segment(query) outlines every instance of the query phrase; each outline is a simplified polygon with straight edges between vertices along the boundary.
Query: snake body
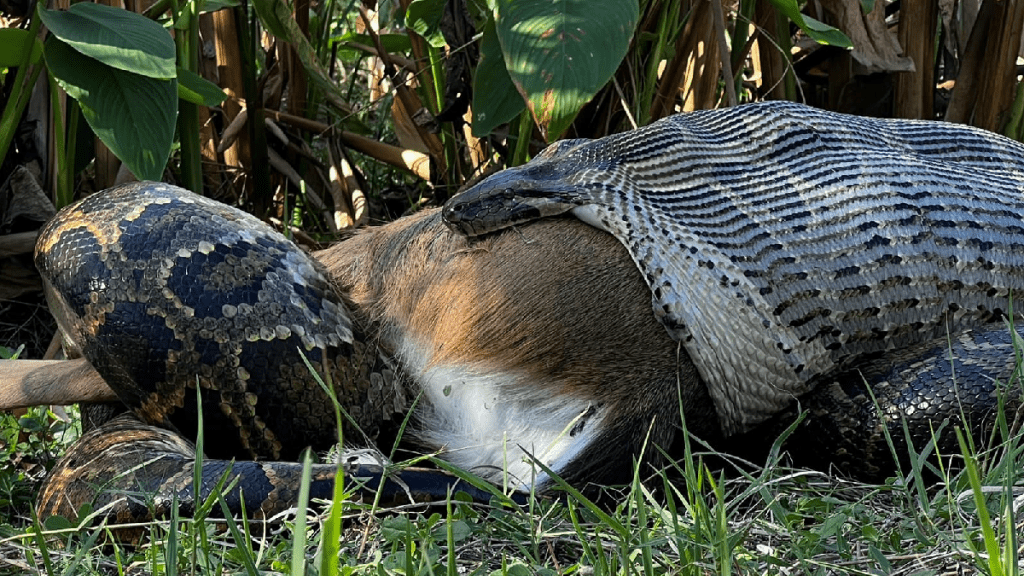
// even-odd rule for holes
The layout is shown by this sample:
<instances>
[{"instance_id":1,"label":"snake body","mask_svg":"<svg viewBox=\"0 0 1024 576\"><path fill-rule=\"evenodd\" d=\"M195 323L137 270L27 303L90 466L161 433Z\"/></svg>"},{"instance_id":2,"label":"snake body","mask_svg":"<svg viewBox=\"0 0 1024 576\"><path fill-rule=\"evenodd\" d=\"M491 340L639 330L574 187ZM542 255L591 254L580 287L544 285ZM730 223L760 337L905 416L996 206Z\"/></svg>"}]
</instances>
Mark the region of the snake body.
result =
<instances>
[{"instance_id":1,"label":"snake body","mask_svg":"<svg viewBox=\"0 0 1024 576\"><path fill-rule=\"evenodd\" d=\"M766 102L719 110L679 114L640 129L595 140L571 140L553 144L530 163L495 174L446 203L443 217L452 228L472 237L526 221L567 212L615 236L627 248L651 290L655 313L672 337L683 344L709 388L725 434L745 431L775 414L828 377L887 354L967 334L974 356L1007 354L1010 339L987 331L1006 331L1000 320L1012 309L1011 296L1024 291L1024 145L978 129L945 123L861 118L823 111L790 102Z\"/></svg>"},{"instance_id":2,"label":"snake body","mask_svg":"<svg viewBox=\"0 0 1024 576\"><path fill-rule=\"evenodd\" d=\"M370 443L391 450L394 429L403 424L414 395L417 401L403 440L497 483L544 491L547 486L525 455L536 457L573 484L627 481L631 462L648 441L668 446L678 422L678 379L691 380L692 369L647 311L646 289L624 250L610 237L580 223L540 222L528 229L472 243L445 228L436 209L367 231L310 258L284 238L239 211L166 184L139 183L100 192L60 212L41 234L36 256L54 310L73 348L78 348L132 411L88 433L66 453L47 479L39 498L39 515L74 517L87 502L118 523L167 514L176 500L183 515L198 509L222 479L237 486L225 496L229 513L269 516L295 505L302 464L290 460L304 448L334 444L337 428L331 400L315 379L328 381L346 414L346 447ZM345 465L346 489L377 503L439 500L459 489L484 502L490 494L433 470L384 471L378 464ZM714 418L705 389L693 384L681 396L691 427ZM313 465L310 498L331 498L337 466ZM204 442L200 483L195 485L197 425L201 416ZM252 442L254 429L273 442ZM581 297L589 301L586 310L575 306Z\"/></svg>"},{"instance_id":3,"label":"snake body","mask_svg":"<svg viewBox=\"0 0 1024 576\"><path fill-rule=\"evenodd\" d=\"M168 500L191 483L190 472L166 473L194 455L182 447L197 437L200 416L206 439L205 456L222 460L204 471L208 476L229 467L225 460L296 460L305 447L323 451L338 442L332 398L317 378L333 384L332 393L351 415L344 428L350 439L373 437L390 417L404 413L406 400L396 378L386 378L386 362L366 340L322 266L256 218L236 209L167 184L135 183L99 192L60 212L41 230L35 257L51 308L70 347L81 352L133 413L134 420L120 420L88 437L52 474L41 498L46 512L71 515L90 491L145 462L148 470L120 479L121 486L136 486L143 491L161 486ZM269 467L250 462L235 469L252 510L277 511L281 492L295 491L296 464ZM113 514L123 520L136 512L124 508ZM334 466L316 472L333 481ZM217 480L213 475L203 482L208 491Z\"/></svg>"},{"instance_id":4,"label":"snake body","mask_svg":"<svg viewBox=\"0 0 1024 576\"><path fill-rule=\"evenodd\" d=\"M136 520L179 502L187 514L229 470L239 482L227 505L272 514L293 504L302 465L290 462L304 447L325 448L337 439L331 392L350 415L345 437L370 441L421 397L409 432L456 463L494 480L545 489L550 481L524 457L537 457L574 484L629 479L630 462L649 441L670 448L677 437L679 402L690 430L704 437L731 436L742 442L787 425L795 396L811 414L791 449L835 455L854 474L890 462L885 435L906 418L913 439L928 437L937 416L989 423L994 410L1018 407L1019 393L1003 405L996 382L1014 384L1014 334L998 320L1010 317L1011 296L1024 288L1020 237L1024 237L1024 147L982 131L940 124L856 119L783 102L677 116L640 130L599 140L557 142L529 164L491 177L446 205L444 216L457 231L476 235L567 210L615 236L630 254L623 255L612 238L585 227L543 222L518 232L469 241L441 228L437 212L416 217L342 245L330 266L347 298L336 291L324 268L256 219L221 204L160 183L133 184L101 192L59 213L41 233L36 256L54 312L72 348L78 348L132 411L83 437L54 470L40 495L40 514L74 516L83 503L110 504L116 521ZM393 494L443 498L452 482L406 470L398 484L384 482L380 467L353 466L345 472ZM324 464L313 469L313 496L329 497L336 467ZM193 486L196 432L201 414L206 441L201 483ZM652 316L629 258L638 266L656 305ZM124 492L156 493L156 497L123 499Z\"/></svg>"},{"instance_id":5,"label":"snake body","mask_svg":"<svg viewBox=\"0 0 1024 576\"><path fill-rule=\"evenodd\" d=\"M393 410L398 391L369 389L373 357L352 347L365 339L353 330L350 314L332 288L322 267L256 218L241 211L172 186L148 183L128 185L94 194L49 222L39 235L36 264L46 282L48 299L63 333L83 354L139 418L194 436L197 424L196 385L202 391L204 427L219 440L208 447L211 456L272 459L297 458L300 447L328 448L336 442L336 433L322 425L334 415L330 399L296 351L301 349L312 368L335 383L334 392L366 432L373 434L389 408Z\"/></svg>"}]
</instances>

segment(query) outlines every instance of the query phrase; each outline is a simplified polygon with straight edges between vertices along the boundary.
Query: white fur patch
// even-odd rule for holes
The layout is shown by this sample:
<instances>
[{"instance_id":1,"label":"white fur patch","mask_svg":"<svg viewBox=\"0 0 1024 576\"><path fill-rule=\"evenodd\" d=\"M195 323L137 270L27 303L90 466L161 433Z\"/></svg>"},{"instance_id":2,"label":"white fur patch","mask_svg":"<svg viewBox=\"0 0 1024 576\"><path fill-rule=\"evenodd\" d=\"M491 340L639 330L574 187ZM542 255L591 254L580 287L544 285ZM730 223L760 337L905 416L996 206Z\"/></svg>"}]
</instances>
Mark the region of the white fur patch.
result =
<instances>
[{"instance_id":1,"label":"white fur patch","mask_svg":"<svg viewBox=\"0 0 1024 576\"><path fill-rule=\"evenodd\" d=\"M533 464L527 452L560 475L568 464L599 436L606 416L606 409L583 399L551 394L552 383L532 383L521 376L478 367L459 365L427 368L432 351L403 337L399 354L408 376L414 379L423 393L416 411L417 437L443 451L442 458L499 485L529 492L531 487L544 488L551 478Z\"/></svg>"}]
</instances>

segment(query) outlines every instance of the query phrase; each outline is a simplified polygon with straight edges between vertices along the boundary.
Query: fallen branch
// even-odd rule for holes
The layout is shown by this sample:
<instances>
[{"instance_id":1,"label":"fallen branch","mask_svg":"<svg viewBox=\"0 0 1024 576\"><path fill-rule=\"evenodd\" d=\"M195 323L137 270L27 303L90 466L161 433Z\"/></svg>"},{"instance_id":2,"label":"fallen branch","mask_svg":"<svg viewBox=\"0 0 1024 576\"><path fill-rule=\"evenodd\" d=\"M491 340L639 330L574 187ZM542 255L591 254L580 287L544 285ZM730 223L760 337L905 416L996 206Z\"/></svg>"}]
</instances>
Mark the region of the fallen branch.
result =
<instances>
[{"instance_id":1,"label":"fallen branch","mask_svg":"<svg viewBox=\"0 0 1024 576\"><path fill-rule=\"evenodd\" d=\"M37 230L31 232L15 233L0 236L0 259L23 254L29 254L33 252L38 234Z\"/></svg>"},{"instance_id":2,"label":"fallen branch","mask_svg":"<svg viewBox=\"0 0 1024 576\"><path fill-rule=\"evenodd\" d=\"M118 401L117 396L84 358L73 360L13 360L0 362L0 380L3 384L0 388L0 410L8 410L16 408L40 405L64 405L82 402L96 403Z\"/></svg>"}]
</instances>

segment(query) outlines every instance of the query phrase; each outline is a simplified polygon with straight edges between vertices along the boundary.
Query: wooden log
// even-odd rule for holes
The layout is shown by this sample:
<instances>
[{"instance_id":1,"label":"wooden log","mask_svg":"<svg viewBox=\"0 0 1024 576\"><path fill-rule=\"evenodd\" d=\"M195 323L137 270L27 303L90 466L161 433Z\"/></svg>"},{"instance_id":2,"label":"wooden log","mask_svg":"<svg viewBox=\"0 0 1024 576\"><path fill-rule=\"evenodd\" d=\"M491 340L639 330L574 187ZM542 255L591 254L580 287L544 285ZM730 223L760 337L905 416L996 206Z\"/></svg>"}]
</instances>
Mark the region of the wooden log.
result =
<instances>
[{"instance_id":1,"label":"wooden log","mask_svg":"<svg viewBox=\"0 0 1024 576\"><path fill-rule=\"evenodd\" d=\"M88 362L84 358L73 360L16 360L0 361L0 410L39 405L63 405L81 402L114 402L119 399Z\"/></svg>"},{"instance_id":2,"label":"wooden log","mask_svg":"<svg viewBox=\"0 0 1024 576\"><path fill-rule=\"evenodd\" d=\"M38 236L38 231L31 231L4 235L0 236L0 258L5 258L25 254L31 254L34 250L35 243Z\"/></svg>"}]
</instances>

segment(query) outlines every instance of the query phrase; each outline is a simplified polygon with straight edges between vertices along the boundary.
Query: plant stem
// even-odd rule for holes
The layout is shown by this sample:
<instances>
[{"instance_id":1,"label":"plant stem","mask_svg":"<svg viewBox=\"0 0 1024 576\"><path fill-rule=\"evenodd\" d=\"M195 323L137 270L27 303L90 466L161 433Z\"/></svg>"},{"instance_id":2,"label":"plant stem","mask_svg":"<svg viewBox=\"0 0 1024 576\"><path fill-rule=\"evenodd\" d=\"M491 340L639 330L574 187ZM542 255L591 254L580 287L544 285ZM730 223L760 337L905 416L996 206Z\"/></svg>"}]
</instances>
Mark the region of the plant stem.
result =
<instances>
[{"instance_id":1,"label":"plant stem","mask_svg":"<svg viewBox=\"0 0 1024 576\"><path fill-rule=\"evenodd\" d=\"M248 113L247 127L249 131L250 143L250 178L253 188L250 198L253 204L255 213L259 216L265 216L270 210L272 199L272 190L270 182L269 159L264 124L264 116L262 99L257 88L256 53L257 23L255 15L250 16L247 2L236 8L236 24L239 35L240 52L243 69L243 81Z\"/></svg>"},{"instance_id":2,"label":"plant stem","mask_svg":"<svg viewBox=\"0 0 1024 576\"><path fill-rule=\"evenodd\" d=\"M776 36L778 45L781 50L784 57L783 61L785 66L785 71L783 75L785 99L791 101L796 101L797 98L795 74L792 63L792 42L789 30L789 20L783 15L781 11L776 10Z\"/></svg>"},{"instance_id":3,"label":"plant stem","mask_svg":"<svg viewBox=\"0 0 1024 576\"><path fill-rule=\"evenodd\" d=\"M180 143L180 158L181 182L184 187L198 194L202 194L203 187L198 112L196 104L179 99L179 111L177 120ZM195 1L186 1L177 13L177 20L174 25L178 32L175 36L178 64L181 68L193 72L197 72L198 36L198 7Z\"/></svg>"},{"instance_id":4,"label":"plant stem","mask_svg":"<svg viewBox=\"0 0 1024 576\"><path fill-rule=\"evenodd\" d=\"M518 132L518 139L513 157L512 166L516 166L526 163L529 159L529 147L533 126L533 121L531 113L528 109L524 109L520 114L520 120Z\"/></svg>"},{"instance_id":5,"label":"plant stem","mask_svg":"<svg viewBox=\"0 0 1024 576\"><path fill-rule=\"evenodd\" d=\"M0 162L6 157L11 142L21 117L30 99L31 90L44 66L42 62L34 66L30 64L32 55L33 44L37 41L38 32L41 25L41 19L37 14L30 25L25 50L25 60L18 68L14 81L12 91L3 110L3 114L0 118ZM28 82L24 81L28 73L32 73ZM39 4L39 10L44 9ZM36 8L35 2L32 9Z\"/></svg>"}]
</instances>

